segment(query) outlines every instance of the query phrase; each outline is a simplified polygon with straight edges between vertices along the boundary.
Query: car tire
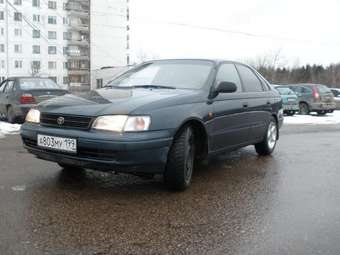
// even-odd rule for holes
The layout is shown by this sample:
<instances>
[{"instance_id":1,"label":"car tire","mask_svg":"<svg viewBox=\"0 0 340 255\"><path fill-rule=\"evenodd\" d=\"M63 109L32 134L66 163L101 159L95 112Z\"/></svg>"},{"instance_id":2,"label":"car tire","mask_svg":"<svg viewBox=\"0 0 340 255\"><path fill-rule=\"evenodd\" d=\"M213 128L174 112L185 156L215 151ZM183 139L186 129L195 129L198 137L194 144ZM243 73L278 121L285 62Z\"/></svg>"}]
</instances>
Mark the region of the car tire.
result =
<instances>
[{"instance_id":1,"label":"car tire","mask_svg":"<svg viewBox=\"0 0 340 255\"><path fill-rule=\"evenodd\" d=\"M194 167L195 157L195 140L194 133L193 129L189 126L182 128L179 134L175 138L172 146L169 153L166 167L164 175L164 181L167 187L172 190L182 191L189 187L191 182Z\"/></svg>"},{"instance_id":2,"label":"car tire","mask_svg":"<svg viewBox=\"0 0 340 255\"><path fill-rule=\"evenodd\" d=\"M14 109L12 106L8 106L7 108L7 112L6 117L8 122L12 124L14 124L15 123L17 118L15 114Z\"/></svg>"},{"instance_id":3,"label":"car tire","mask_svg":"<svg viewBox=\"0 0 340 255\"><path fill-rule=\"evenodd\" d=\"M278 125L275 119L272 117L269 124L268 125L265 137L264 138L260 143L256 144L255 145L256 152L261 156L266 156L271 155L274 150L276 146L278 136L279 132Z\"/></svg>"},{"instance_id":4,"label":"car tire","mask_svg":"<svg viewBox=\"0 0 340 255\"><path fill-rule=\"evenodd\" d=\"M301 103L299 104L300 114L303 115L308 115L310 114L310 110L308 104L306 103Z\"/></svg>"},{"instance_id":5,"label":"car tire","mask_svg":"<svg viewBox=\"0 0 340 255\"><path fill-rule=\"evenodd\" d=\"M323 116L327 114L327 112L325 111L319 111L316 113L320 116Z\"/></svg>"},{"instance_id":6,"label":"car tire","mask_svg":"<svg viewBox=\"0 0 340 255\"><path fill-rule=\"evenodd\" d=\"M59 166L64 170L68 172L74 172L72 173L80 172L84 171L84 168L83 168L76 166L66 164L58 163Z\"/></svg>"}]
</instances>

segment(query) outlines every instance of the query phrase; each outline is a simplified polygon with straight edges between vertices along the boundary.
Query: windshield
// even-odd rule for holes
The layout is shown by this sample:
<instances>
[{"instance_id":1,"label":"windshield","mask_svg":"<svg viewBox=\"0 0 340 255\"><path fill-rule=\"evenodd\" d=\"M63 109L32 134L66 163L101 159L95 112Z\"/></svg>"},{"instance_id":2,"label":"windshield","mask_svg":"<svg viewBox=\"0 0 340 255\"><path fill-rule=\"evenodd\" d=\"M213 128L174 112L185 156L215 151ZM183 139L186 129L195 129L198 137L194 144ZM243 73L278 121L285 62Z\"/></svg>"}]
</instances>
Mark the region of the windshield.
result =
<instances>
[{"instance_id":1,"label":"windshield","mask_svg":"<svg viewBox=\"0 0 340 255\"><path fill-rule=\"evenodd\" d=\"M331 93L331 91L327 86L321 85L319 85L317 86L319 93Z\"/></svg>"},{"instance_id":2,"label":"windshield","mask_svg":"<svg viewBox=\"0 0 340 255\"><path fill-rule=\"evenodd\" d=\"M280 94L281 95L295 95L295 94L290 88L278 87L276 88Z\"/></svg>"},{"instance_id":3,"label":"windshield","mask_svg":"<svg viewBox=\"0 0 340 255\"><path fill-rule=\"evenodd\" d=\"M107 86L118 87L129 87L148 86L171 87L181 89L199 89L203 87L207 80L213 66L213 63L206 61L166 61L162 62L157 62L149 63L131 70L119 77L108 83Z\"/></svg>"},{"instance_id":4,"label":"windshield","mask_svg":"<svg viewBox=\"0 0 340 255\"><path fill-rule=\"evenodd\" d=\"M38 79L20 79L20 88L23 90L31 90L48 89L60 89L62 88L53 81L49 79L42 79L36 78Z\"/></svg>"}]
</instances>

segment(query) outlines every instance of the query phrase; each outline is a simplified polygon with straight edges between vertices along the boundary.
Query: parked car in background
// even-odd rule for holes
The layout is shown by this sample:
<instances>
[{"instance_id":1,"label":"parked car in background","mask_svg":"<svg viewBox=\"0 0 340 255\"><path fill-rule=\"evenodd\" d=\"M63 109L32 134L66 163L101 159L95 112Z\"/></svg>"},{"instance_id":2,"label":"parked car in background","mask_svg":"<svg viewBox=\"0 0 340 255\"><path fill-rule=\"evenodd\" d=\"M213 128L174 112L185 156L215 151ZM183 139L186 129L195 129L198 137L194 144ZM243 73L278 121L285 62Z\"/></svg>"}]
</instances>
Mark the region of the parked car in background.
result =
<instances>
[{"instance_id":1,"label":"parked car in background","mask_svg":"<svg viewBox=\"0 0 340 255\"><path fill-rule=\"evenodd\" d=\"M339 110L340 110L340 89L335 88L331 88L331 90L334 96L334 99L336 103L336 109Z\"/></svg>"},{"instance_id":2,"label":"parked car in background","mask_svg":"<svg viewBox=\"0 0 340 255\"><path fill-rule=\"evenodd\" d=\"M284 85L295 92L298 97L299 103L299 108L300 114L308 115L312 112L316 112L319 115L324 115L328 113L332 113L336 109L336 105L334 99L333 93L331 91L328 87L324 85L314 84L295 84L291 85Z\"/></svg>"},{"instance_id":3,"label":"parked car in background","mask_svg":"<svg viewBox=\"0 0 340 255\"><path fill-rule=\"evenodd\" d=\"M181 191L190 185L195 161L223 152L234 150L249 145L254 145L259 156L272 154L279 136L279 128L283 123L282 101L278 92L270 86L268 82L251 67L238 63L227 61L201 60L160 60L147 62L135 67L116 78L105 87L84 95L68 95L46 101L31 109L21 130L21 135L26 149L39 158L57 163L67 171L76 171L86 168L103 171L112 171L142 175L162 174L168 187Z\"/></svg>"},{"instance_id":4,"label":"parked car in background","mask_svg":"<svg viewBox=\"0 0 340 255\"><path fill-rule=\"evenodd\" d=\"M282 100L284 114L289 115L287 116L292 116L296 113L299 112L299 103L297 95L289 88L284 86L277 85L273 85L274 88L278 91L281 96Z\"/></svg>"},{"instance_id":5,"label":"parked car in background","mask_svg":"<svg viewBox=\"0 0 340 255\"><path fill-rule=\"evenodd\" d=\"M13 123L17 121L24 120L28 111L39 103L45 100L53 98L57 96L65 95L68 91L63 89L52 80L47 78L27 77L14 77L3 81L0 85L0 117L7 119L8 122Z\"/></svg>"}]
</instances>

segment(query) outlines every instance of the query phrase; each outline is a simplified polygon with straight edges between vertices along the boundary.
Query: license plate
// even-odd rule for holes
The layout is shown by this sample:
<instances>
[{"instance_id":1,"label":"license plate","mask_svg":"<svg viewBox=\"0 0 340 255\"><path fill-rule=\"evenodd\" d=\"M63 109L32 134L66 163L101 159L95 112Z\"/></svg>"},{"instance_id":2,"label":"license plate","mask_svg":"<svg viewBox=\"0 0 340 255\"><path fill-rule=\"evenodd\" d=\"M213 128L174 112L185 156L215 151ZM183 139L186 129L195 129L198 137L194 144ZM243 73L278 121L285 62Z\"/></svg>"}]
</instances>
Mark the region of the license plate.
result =
<instances>
[{"instance_id":1,"label":"license plate","mask_svg":"<svg viewBox=\"0 0 340 255\"><path fill-rule=\"evenodd\" d=\"M37 143L39 147L47 148L60 151L75 153L77 152L77 139L59 137L43 135L38 134L38 139Z\"/></svg>"}]
</instances>

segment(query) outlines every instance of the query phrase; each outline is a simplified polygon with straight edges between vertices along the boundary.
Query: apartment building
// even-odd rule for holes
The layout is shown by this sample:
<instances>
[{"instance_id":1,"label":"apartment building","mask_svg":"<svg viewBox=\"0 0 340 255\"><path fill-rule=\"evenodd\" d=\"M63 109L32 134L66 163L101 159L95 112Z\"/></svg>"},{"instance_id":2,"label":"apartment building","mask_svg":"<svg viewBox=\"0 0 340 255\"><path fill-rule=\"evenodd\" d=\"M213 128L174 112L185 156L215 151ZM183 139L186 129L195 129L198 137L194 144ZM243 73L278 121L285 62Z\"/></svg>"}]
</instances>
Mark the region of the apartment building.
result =
<instances>
[{"instance_id":1,"label":"apartment building","mask_svg":"<svg viewBox=\"0 0 340 255\"><path fill-rule=\"evenodd\" d=\"M91 71L106 66L125 66L128 61L128 0L4 0L0 0L0 80L10 76L25 76L38 75L52 78L60 84L75 90L86 90L91 88Z\"/></svg>"}]
</instances>

